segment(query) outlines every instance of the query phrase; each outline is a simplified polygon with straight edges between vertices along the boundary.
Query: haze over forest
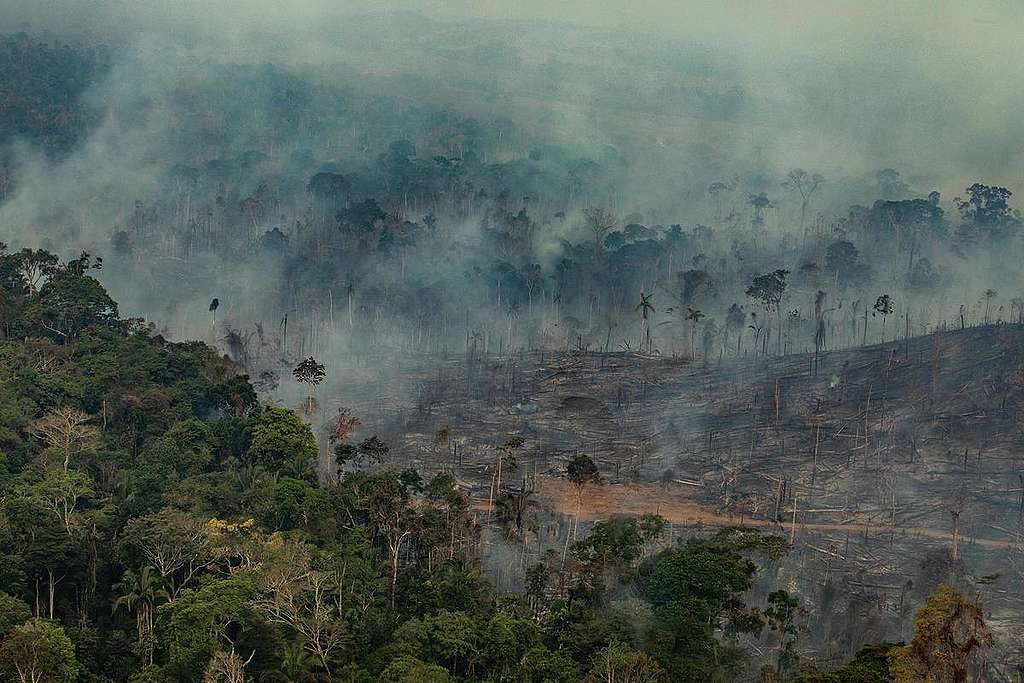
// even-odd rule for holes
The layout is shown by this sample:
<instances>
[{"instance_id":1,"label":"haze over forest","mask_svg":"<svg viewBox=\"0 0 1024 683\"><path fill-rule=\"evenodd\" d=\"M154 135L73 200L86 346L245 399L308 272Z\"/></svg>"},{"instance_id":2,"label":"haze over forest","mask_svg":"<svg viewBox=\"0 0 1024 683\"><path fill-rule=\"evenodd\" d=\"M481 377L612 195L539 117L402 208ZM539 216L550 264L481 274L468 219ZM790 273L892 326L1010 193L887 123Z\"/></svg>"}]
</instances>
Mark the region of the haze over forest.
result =
<instances>
[{"instance_id":1,"label":"haze over forest","mask_svg":"<svg viewBox=\"0 0 1024 683\"><path fill-rule=\"evenodd\" d=\"M702 255L709 263L735 249L752 249L739 273L719 278L717 309L743 302L744 277L758 268L819 266L832 239L845 235L874 269L869 294L905 290L908 268L874 265L894 252L884 231L858 230L851 207L940 194L942 231L952 236L961 218L954 202L975 182L1018 190L1022 139L1013 69L1021 69L1017 41L1003 40L999 9L966 12L928 3L898 11L869 3L841 22L798 3L757 10L740 22L735 12L653 6L619 25L620 13L591 7L569 18L563 9L460 13L456 8L400 8L377 14L357 6L310 3L285 11L270 4L146 5L33 3L11 8L10 21L94 51L63 84L77 125L34 140L19 126L50 125L29 119L7 125L8 158L3 223L24 242L110 254L111 239L137 254L152 253L144 268L109 261L104 277L127 310L156 321L177 336L198 336L205 321L204 304L217 295L238 326L279 319L288 309L305 318L323 288L333 297L357 281L362 295L386 281L422 309L435 306L492 335L503 312L496 293L507 277L505 304L520 306L525 281L538 277L549 295L560 263L584 260L571 250L592 241L582 209L609 206L620 230L634 223L662 242L673 225L700 239L677 250L670 269L665 252L624 256L630 275L598 295L600 309L619 298L617 318L642 291L656 290L662 310L678 297L675 269ZM378 235L370 265L308 261L301 227L337 232L337 209L370 198L401 226L383 265ZM1001 249L968 259L949 238L918 249L946 285L958 287L954 300L971 306L988 287L1000 292L1006 306L1015 285L1014 256ZM523 208L529 239L495 256L480 221L505 222ZM399 258L429 215L446 237L442 259ZM808 201L802 228L800 191L783 187L787 172L798 168L825 178ZM290 242L290 252L263 264L251 245L276 227ZM342 176L330 198L311 194L309 180L322 171ZM206 248L189 243L188 231L222 234ZM526 320L512 345L539 345ZM810 225L823 236L813 254L801 233ZM408 312L371 302L374 315L405 316ZM749 229L759 212L768 254ZM518 272L491 274L498 259ZM578 301L562 310L579 319ZM432 304L424 288L445 300ZM750 201L764 193L763 209Z\"/></svg>"}]
</instances>

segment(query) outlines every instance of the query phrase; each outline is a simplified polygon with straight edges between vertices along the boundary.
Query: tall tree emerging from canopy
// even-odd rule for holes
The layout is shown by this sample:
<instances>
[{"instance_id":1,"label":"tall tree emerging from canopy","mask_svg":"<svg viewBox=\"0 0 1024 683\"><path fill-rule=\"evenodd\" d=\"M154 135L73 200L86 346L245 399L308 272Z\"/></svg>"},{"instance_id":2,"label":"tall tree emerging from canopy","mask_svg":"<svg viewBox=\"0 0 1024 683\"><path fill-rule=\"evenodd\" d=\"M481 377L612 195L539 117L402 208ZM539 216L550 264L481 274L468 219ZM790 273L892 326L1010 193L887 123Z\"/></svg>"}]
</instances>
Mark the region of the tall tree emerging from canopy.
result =
<instances>
[{"instance_id":1,"label":"tall tree emerging from canopy","mask_svg":"<svg viewBox=\"0 0 1024 683\"><path fill-rule=\"evenodd\" d=\"M218 309L220 304L219 299L215 297L211 301L208 309L211 314L211 328L216 329L216 313Z\"/></svg>"},{"instance_id":2,"label":"tall tree emerging from canopy","mask_svg":"<svg viewBox=\"0 0 1024 683\"><path fill-rule=\"evenodd\" d=\"M34 309L34 317L37 324L52 334L63 344L76 339L83 330L92 325L114 326L119 320L118 307L98 281L87 272L102 269L102 259L83 252L79 258L71 260L51 272L39 290Z\"/></svg>"},{"instance_id":3,"label":"tall tree emerging from canopy","mask_svg":"<svg viewBox=\"0 0 1024 683\"><path fill-rule=\"evenodd\" d=\"M990 241L1008 237L1017 233L1022 223L1020 213L1010 207L1009 202L1012 192L1006 188L975 183L966 189L966 199L958 197L953 200L964 223L957 229L957 237L963 243L975 243L986 237Z\"/></svg>"},{"instance_id":4,"label":"tall tree emerging from canopy","mask_svg":"<svg viewBox=\"0 0 1024 683\"><path fill-rule=\"evenodd\" d=\"M63 470L67 474L72 455L76 452L87 448L94 444L98 436L98 430L88 425L89 415L80 410L69 407L61 407L34 421L28 427L29 433L39 437L53 448L59 450L63 458Z\"/></svg>"},{"instance_id":5,"label":"tall tree emerging from canopy","mask_svg":"<svg viewBox=\"0 0 1024 683\"><path fill-rule=\"evenodd\" d=\"M824 177L816 173L811 174L803 169L797 168L789 172L783 182L783 187L799 194L801 201L800 228L804 241L806 241L806 214L811 199L824 182Z\"/></svg>"},{"instance_id":6,"label":"tall tree emerging from canopy","mask_svg":"<svg viewBox=\"0 0 1024 683\"><path fill-rule=\"evenodd\" d=\"M770 318L772 314L778 314L780 304L787 285L787 277L791 271L783 269L778 269L769 273L754 277L745 292L747 296L760 302ZM781 350L781 325L779 325L778 336L780 341L779 347ZM767 346L767 337L764 343L766 352Z\"/></svg>"},{"instance_id":7,"label":"tall tree emerging from canopy","mask_svg":"<svg viewBox=\"0 0 1024 683\"><path fill-rule=\"evenodd\" d=\"M325 367L312 357L308 357L297 365L293 370L294 377L299 381L307 385L307 397L306 410L307 414L312 414L313 410L313 397L312 395L313 387L322 383L326 376Z\"/></svg>"}]
</instances>

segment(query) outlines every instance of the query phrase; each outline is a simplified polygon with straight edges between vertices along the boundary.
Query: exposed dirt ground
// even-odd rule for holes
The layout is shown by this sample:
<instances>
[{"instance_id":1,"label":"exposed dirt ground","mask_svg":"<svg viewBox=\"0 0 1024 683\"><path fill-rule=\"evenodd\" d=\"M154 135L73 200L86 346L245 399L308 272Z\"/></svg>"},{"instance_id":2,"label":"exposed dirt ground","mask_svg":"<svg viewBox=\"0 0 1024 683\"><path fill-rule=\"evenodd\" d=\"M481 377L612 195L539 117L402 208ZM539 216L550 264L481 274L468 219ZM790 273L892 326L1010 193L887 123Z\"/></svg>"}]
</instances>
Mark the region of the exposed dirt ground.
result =
<instances>
[{"instance_id":1,"label":"exposed dirt ground","mask_svg":"<svg viewBox=\"0 0 1024 683\"><path fill-rule=\"evenodd\" d=\"M716 527L733 525L768 529L795 541L810 532L843 532L864 533L866 527L870 533L887 536L893 535L902 539L928 539L952 544L952 529L905 525L862 525L851 523L808 522L791 518L778 521L720 513L695 501L681 488L657 484L638 484L617 483L596 486L585 492L578 511L580 520L594 522L617 516L638 516L648 513L657 514L674 524L686 527L700 525ZM542 475L537 480L536 492L543 505L554 512L571 517L577 514L576 489L565 479ZM1024 549L1024 541L972 537L958 541L964 545L982 548ZM785 510L788 516L793 511L791 507ZM480 509L487 510L487 504L481 504Z\"/></svg>"}]
</instances>

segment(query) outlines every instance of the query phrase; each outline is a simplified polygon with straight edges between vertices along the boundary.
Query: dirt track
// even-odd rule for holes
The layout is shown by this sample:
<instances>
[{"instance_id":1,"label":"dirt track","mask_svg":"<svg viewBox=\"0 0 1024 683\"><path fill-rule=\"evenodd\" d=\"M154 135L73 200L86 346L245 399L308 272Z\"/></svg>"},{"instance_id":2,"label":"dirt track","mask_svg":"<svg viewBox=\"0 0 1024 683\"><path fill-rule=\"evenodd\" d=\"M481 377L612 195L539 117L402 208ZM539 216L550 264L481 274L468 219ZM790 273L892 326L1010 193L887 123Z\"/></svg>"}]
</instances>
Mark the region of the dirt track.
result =
<instances>
[{"instance_id":1,"label":"dirt track","mask_svg":"<svg viewBox=\"0 0 1024 683\"><path fill-rule=\"evenodd\" d=\"M686 495L685 490L678 485L667 486L654 484L615 484L587 487L579 512L582 520L597 521L617 515L641 515L647 513L659 514L672 524L718 526L735 525L777 529L788 537L792 530L792 509L787 509L785 522L779 523L766 519L724 515L701 506ZM802 521L797 508L796 536L806 531L871 533L876 536L895 535L902 538L925 538L952 543L951 530L901 525L894 526L874 524L867 527L862 524ZM567 480L549 476L538 477L538 495L543 505L559 513L571 516L576 515L576 491ZM995 548L1024 548L1024 541L961 537L961 544Z\"/></svg>"}]
</instances>

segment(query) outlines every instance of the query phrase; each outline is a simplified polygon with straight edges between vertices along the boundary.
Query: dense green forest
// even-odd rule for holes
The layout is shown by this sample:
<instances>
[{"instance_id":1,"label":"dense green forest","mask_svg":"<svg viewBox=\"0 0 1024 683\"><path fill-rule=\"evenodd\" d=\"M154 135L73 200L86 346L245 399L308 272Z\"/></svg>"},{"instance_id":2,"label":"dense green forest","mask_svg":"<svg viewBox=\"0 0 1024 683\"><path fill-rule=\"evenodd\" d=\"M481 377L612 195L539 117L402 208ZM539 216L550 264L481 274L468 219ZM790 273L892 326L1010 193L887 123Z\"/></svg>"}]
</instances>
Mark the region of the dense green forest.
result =
<instances>
[{"instance_id":1,"label":"dense green forest","mask_svg":"<svg viewBox=\"0 0 1024 683\"><path fill-rule=\"evenodd\" d=\"M93 276L103 262L86 254L65 263L44 251L0 249L0 295L4 333L0 351L0 663L6 681L170 681L670 681L731 680L746 662L751 644L777 651L761 676L814 681L882 681L933 666L965 667L990 640L978 609L944 586L918 615L918 636L908 648L888 645L866 651L840 673L819 674L792 649L801 635L803 606L782 587L751 592L758 573L788 551L785 539L733 527L675 543L665 537L665 521L656 515L603 521L527 570L524 591L500 595L479 568L482 523L450 473L424 480L414 471L376 471L362 466L388 447L375 438L351 445L343 431L332 441L340 476L332 484L319 483L313 469L319 451L309 424L289 409L261 406L247 378L233 362L202 342L169 343L142 320L119 318L117 305ZM582 454L564 472L580 493L602 473ZM511 529L522 522L522 502L510 497L496 508L496 522ZM958 627L952 639L929 630L931 621Z\"/></svg>"}]
</instances>

